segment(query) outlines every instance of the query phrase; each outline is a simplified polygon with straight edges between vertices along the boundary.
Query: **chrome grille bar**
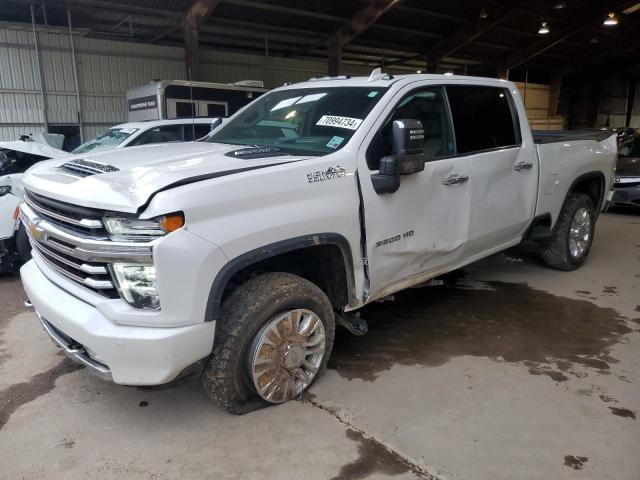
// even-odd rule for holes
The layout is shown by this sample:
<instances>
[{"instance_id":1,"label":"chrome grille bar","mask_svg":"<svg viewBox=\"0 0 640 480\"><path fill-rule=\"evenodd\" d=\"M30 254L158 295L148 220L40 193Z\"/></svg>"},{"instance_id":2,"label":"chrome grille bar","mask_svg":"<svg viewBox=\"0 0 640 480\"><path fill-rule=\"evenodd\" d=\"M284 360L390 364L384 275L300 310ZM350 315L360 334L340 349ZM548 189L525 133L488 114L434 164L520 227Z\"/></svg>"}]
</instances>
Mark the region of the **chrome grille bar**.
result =
<instances>
[{"instance_id":1,"label":"chrome grille bar","mask_svg":"<svg viewBox=\"0 0 640 480\"><path fill-rule=\"evenodd\" d=\"M58 213L46 208L41 205L37 204L26 194L24 199L27 204L34 212L56 220L76 226L93 229L98 229L103 228L102 222L98 220L83 219L79 220Z\"/></svg>"}]
</instances>

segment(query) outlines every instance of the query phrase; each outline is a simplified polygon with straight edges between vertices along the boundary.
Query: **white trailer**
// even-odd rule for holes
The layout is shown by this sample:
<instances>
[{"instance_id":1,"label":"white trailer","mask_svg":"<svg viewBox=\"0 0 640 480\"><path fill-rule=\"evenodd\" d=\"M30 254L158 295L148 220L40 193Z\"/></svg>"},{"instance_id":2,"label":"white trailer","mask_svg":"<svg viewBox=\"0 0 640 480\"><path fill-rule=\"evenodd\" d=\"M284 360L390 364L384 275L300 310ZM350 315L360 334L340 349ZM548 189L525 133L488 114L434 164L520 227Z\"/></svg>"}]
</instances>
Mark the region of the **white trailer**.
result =
<instances>
[{"instance_id":1,"label":"white trailer","mask_svg":"<svg viewBox=\"0 0 640 480\"><path fill-rule=\"evenodd\" d=\"M243 81L229 84L174 80L157 80L145 85L132 88L127 91L128 115L128 122L197 117L228 117L267 91L261 81Z\"/></svg>"}]
</instances>

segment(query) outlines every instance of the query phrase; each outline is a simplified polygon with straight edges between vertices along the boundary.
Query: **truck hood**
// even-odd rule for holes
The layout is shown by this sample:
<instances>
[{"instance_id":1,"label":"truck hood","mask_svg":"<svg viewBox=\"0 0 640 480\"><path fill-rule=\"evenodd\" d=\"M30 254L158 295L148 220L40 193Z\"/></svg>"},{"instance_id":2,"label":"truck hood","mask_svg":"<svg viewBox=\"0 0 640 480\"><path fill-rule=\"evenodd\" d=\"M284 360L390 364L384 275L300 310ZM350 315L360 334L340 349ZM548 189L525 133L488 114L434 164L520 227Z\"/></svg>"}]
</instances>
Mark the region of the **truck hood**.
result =
<instances>
[{"instance_id":1,"label":"truck hood","mask_svg":"<svg viewBox=\"0 0 640 480\"><path fill-rule=\"evenodd\" d=\"M169 144L165 143L71 156L65 158L42 162L29 169L22 180L26 189L38 194L76 205L107 210L135 213L158 191L196 181L236 174L251 170L304 159L309 157L292 156L282 152L245 146L199 142ZM67 168L69 164L101 169L84 177Z\"/></svg>"}]
</instances>

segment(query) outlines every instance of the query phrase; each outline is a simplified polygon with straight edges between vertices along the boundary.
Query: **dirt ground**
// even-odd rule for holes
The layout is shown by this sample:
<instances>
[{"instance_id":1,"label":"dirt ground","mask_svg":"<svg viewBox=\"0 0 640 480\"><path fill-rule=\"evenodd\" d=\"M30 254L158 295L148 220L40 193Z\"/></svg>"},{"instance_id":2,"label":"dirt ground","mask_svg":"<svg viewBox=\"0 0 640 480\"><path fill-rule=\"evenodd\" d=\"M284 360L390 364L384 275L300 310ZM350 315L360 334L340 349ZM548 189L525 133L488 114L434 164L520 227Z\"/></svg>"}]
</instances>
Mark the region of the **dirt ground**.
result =
<instances>
[{"instance_id":1,"label":"dirt ground","mask_svg":"<svg viewBox=\"0 0 640 480\"><path fill-rule=\"evenodd\" d=\"M161 388L131 388L105 383L67 360L45 336L32 310L26 309L18 276L0 276L0 478L15 479L253 479L374 479L378 478L465 479L640 479L640 423L640 274L640 214L607 213L599 221L592 252L585 266L575 272L557 272L542 267L531 254L518 250L496 255L444 278L442 285L409 290L395 296L395 301L375 304L361 310L371 329L365 337L354 337L339 328L329 370L300 401L257 411L241 417L229 415L207 400L195 376Z\"/></svg>"}]
</instances>

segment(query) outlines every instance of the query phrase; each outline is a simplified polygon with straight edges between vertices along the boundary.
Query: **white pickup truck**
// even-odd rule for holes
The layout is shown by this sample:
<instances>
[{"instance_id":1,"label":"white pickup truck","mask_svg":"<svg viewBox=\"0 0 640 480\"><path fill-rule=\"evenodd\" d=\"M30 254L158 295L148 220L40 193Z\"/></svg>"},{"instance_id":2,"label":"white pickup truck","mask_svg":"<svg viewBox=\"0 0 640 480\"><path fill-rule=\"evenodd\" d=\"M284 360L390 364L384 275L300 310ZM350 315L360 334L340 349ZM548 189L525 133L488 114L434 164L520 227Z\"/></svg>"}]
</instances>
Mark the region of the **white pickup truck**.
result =
<instances>
[{"instance_id":1,"label":"white pickup truck","mask_svg":"<svg viewBox=\"0 0 640 480\"><path fill-rule=\"evenodd\" d=\"M273 90L246 106L201 142L144 146L41 163L28 171L24 179L26 200L20 211L33 245L33 259L21 269L24 286L45 330L68 355L102 377L127 386L168 383L194 364L204 363L202 381L207 394L233 413L242 413L264 404L285 402L300 395L326 368L337 322L356 332L364 326L353 312L364 305L530 239L539 242L542 260L553 268L572 270L584 263L593 239L596 220L609 199L616 153L616 136L562 133L532 135L518 91L512 82L494 79L431 75L390 76L376 71L369 78L322 78Z\"/></svg>"}]
</instances>

